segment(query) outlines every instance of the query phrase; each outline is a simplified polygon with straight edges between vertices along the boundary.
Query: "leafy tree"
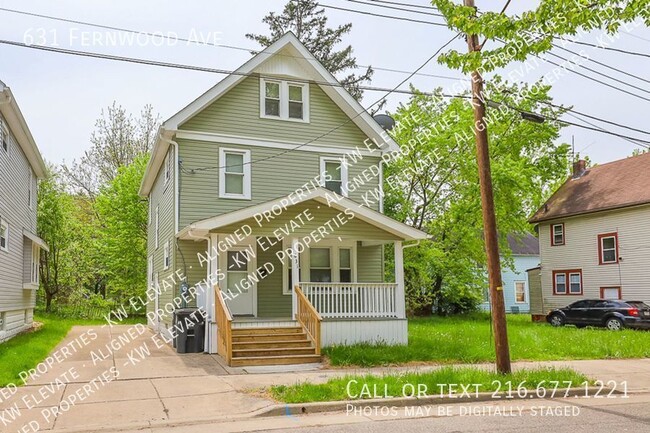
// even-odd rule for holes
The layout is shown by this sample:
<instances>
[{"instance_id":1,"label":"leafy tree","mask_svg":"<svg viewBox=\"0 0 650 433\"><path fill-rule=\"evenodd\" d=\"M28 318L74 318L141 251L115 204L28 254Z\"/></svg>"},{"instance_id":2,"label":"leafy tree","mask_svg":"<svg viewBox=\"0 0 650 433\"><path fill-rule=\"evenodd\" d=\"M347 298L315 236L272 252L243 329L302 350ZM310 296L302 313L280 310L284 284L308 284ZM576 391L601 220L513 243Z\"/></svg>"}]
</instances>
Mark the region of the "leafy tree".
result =
<instances>
[{"instance_id":1,"label":"leafy tree","mask_svg":"<svg viewBox=\"0 0 650 433\"><path fill-rule=\"evenodd\" d=\"M386 214L430 233L434 239L405 250L405 274L407 281L407 303L410 312L430 311L434 304L440 313L450 313L472 309L480 300L485 281L485 255L483 239L480 194L472 128L474 123L472 107L464 98L447 99L439 96L416 94L394 114L398 124L393 131L396 140L407 149L396 162L387 165L385 170ZM496 210L504 253L508 255L506 235L510 233L526 233L529 229L527 218L567 175L569 145L554 146L554 142L559 136L560 125L554 122L540 124L524 121L517 111L493 109L488 113ZM524 99L518 100L513 96L526 87L508 84L495 77L489 87L507 88L504 104L524 110L540 112L554 119L562 112L545 104ZM548 88L540 85L537 100L548 101Z\"/></svg>"},{"instance_id":2,"label":"leafy tree","mask_svg":"<svg viewBox=\"0 0 650 433\"><path fill-rule=\"evenodd\" d=\"M357 99L361 99L363 92L359 87L361 83L370 81L374 71L369 66L363 74L357 75L352 73L344 74L349 70L357 67L356 58L352 56L352 47L348 46L341 50L336 50L336 45L340 43L345 35L351 31L352 24L350 23L333 28L327 26L327 19L324 9L320 8L317 2L313 0L291 0L285 5L281 15L271 12L263 18L263 22L268 24L271 32L270 36L251 34L246 34L246 37L257 42L263 47L267 47L277 40L288 31L294 32L297 37L318 60L334 75L345 74L338 79L349 93Z\"/></svg>"},{"instance_id":3,"label":"leafy tree","mask_svg":"<svg viewBox=\"0 0 650 433\"><path fill-rule=\"evenodd\" d=\"M146 259L147 225L148 211L147 202L139 197L138 192L145 170L149 155L144 154L135 158L129 165L119 168L116 176L106 186L102 188L97 198L95 206L100 221L99 236L100 240L97 244L107 281L107 295L121 301L125 300L134 295L143 295L146 288Z\"/></svg>"},{"instance_id":4,"label":"leafy tree","mask_svg":"<svg viewBox=\"0 0 650 433\"><path fill-rule=\"evenodd\" d=\"M93 201L101 187L112 181L117 175L119 169L130 164L139 156L150 151L154 143L159 122L159 116L153 114L153 109L150 105L146 105L141 112L139 118L135 118L127 113L125 109L114 102L106 111L102 110L102 115L96 122L96 129L90 137L91 147L79 161L74 160L71 166L63 166L63 172L70 188L77 193L88 197Z\"/></svg>"}]
</instances>

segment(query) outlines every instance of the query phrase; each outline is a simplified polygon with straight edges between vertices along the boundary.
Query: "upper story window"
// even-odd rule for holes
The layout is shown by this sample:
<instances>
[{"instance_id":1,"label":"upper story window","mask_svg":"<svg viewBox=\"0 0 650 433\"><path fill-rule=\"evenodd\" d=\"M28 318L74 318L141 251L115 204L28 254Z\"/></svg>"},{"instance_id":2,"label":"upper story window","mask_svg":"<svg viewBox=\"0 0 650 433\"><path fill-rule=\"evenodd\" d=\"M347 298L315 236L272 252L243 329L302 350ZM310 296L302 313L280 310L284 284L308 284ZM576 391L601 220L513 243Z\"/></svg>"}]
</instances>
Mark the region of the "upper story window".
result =
<instances>
[{"instance_id":1,"label":"upper story window","mask_svg":"<svg viewBox=\"0 0 650 433\"><path fill-rule=\"evenodd\" d=\"M341 160L337 158L322 157L320 161L321 185L325 188L344 196L347 196L347 166L341 162Z\"/></svg>"},{"instance_id":2,"label":"upper story window","mask_svg":"<svg viewBox=\"0 0 650 433\"><path fill-rule=\"evenodd\" d=\"M563 270L559 271L553 271L553 284L554 294L559 295L582 295L583 291L582 270Z\"/></svg>"},{"instance_id":3,"label":"upper story window","mask_svg":"<svg viewBox=\"0 0 650 433\"><path fill-rule=\"evenodd\" d=\"M270 80L262 78L260 82L260 116L264 118L269 118L305 122L309 122L309 99L308 84L304 83L298 83L280 80Z\"/></svg>"},{"instance_id":4,"label":"upper story window","mask_svg":"<svg viewBox=\"0 0 650 433\"><path fill-rule=\"evenodd\" d=\"M618 233L609 233L607 234L602 234L598 236L599 250L599 264L614 264L618 263Z\"/></svg>"},{"instance_id":5,"label":"upper story window","mask_svg":"<svg viewBox=\"0 0 650 433\"><path fill-rule=\"evenodd\" d=\"M559 224L555 224L551 225L551 245L556 246L565 245L565 227L563 223Z\"/></svg>"},{"instance_id":6,"label":"upper story window","mask_svg":"<svg viewBox=\"0 0 650 433\"><path fill-rule=\"evenodd\" d=\"M219 163L220 167L219 174L219 197L223 198L244 199L251 200L251 154L249 150L245 150L220 148L219 153Z\"/></svg>"},{"instance_id":7,"label":"upper story window","mask_svg":"<svg viewBox=\"0 0 650 433\"><path fill-rule=\"evenodd\" d=\"M164 245L163 262L163 269L166 270L170 267L171 263L170 252L170 244L169 240L167 240Z\"/></svg>"},{"instance_id":8,"label":"upper story window","mask_svg":"<svg viewBox=\"0 0 650 433\"><path fill-rule=\"evenodd\" d=\"M33 204L34 192L33 194L34 177L32 171L30 170L29 174L28 195L28 205L30 209L33 209Z\"/></svg>"},{"instance_id":9,"label":"upper story window","mask_svg":"<svg viewBox=\"0 0 650 433\"><path fill-rule=\"evenodd\" d=\"M159 246L159 206L157 205L155 209L155 229L154 227L155 233L154 240L156 250Z\"/></svg>"},{"instance_id":10,"label":"upper story window","mask_svg":"<svg viewBox=\"0 0 650 433\"><path fill-rule=\"evenodd\" d=\"M0 250L7 251L8 251L9 235L9 228L8 223L4 220L0 220Z\"/></svg>"}]
</instances>

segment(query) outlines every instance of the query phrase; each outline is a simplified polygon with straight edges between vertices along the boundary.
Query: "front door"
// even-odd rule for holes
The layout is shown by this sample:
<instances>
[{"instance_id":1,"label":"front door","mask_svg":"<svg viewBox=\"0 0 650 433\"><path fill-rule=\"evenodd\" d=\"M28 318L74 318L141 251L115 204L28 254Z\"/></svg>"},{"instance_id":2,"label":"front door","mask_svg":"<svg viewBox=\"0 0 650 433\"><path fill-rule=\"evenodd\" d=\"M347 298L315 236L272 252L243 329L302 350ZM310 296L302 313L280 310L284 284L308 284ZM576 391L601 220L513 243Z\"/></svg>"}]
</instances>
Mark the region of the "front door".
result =
<instances>
[{"instance_id":1,"label":"front door","mask_svg":"<svg viewBox=\"0 0 650 433\"><path fill-rule=\"evenodd\" d=\"M226 302L230 310L233 315L254 315L255 288L254 283L249 276L253 269L253 265L252 260L254 256L250 247L234 247L226 252L225 285Z\"/></svg>"}]
</instances>

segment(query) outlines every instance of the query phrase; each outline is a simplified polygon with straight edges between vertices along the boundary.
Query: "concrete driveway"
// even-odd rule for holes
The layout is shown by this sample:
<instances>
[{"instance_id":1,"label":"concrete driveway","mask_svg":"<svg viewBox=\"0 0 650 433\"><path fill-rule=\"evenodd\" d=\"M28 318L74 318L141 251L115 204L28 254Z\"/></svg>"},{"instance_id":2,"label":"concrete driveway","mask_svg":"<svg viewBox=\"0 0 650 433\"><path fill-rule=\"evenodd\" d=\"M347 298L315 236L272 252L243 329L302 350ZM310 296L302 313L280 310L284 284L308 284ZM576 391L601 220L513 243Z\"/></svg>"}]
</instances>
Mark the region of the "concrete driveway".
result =
<instances>
[{"instance_id":1,"label":"concrete driveway","mask_svg":"<svg viewBox=\"0 0 650 433\"><path fill-rule=\"evenodd\" d=\"M0 431L17 431L24 426L32 426L24 431L62 430L93 431L108 427L131 426L147 426L153 423L198 421L246 414L271 405L272 401L236 391L249 383L251 388L260 386L265 381L228 381L229 374L240 374L246 372L224 366L218 357L205 354L178 354L145 327L121 326L74 327L52 353L53 360L48 368L36 371L10 399L0 399Z\"/></svg>"}]
</instances>

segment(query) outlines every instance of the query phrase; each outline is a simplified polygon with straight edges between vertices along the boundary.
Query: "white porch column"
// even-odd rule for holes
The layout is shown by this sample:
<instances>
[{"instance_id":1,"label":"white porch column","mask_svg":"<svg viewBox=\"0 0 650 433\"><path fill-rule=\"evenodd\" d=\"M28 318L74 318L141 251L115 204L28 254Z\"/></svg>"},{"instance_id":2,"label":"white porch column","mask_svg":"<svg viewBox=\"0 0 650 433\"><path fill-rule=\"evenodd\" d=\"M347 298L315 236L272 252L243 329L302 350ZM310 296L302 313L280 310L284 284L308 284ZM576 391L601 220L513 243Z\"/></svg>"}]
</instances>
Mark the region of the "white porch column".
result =
<instances>
[{"instance_id":1,"label":"white porch column","mask_svg":"<svg viewBox=\"0 0 650 433\"><path fill-rule=\"evenodd\" d=\"M396 309L398 318L406 318L405 307L405 294L404 271L403 250L402 241L394 241L394 262L395 270L396 296Z\"/></svg>"},{"instance_id":2,"label":"white porch column","mask_svg":"<svg viewBox=\"0 0 650 433\"><path fill-rule=\"evenodd\" d=\"M291 270L292 274L292 285L291 289L292 297L292 319L295 320L297 311L297 301L296 294L294 288L300 280L299 256L298 254L299 242L297 238L292 238L291 241L292 254L291 256L292 266Z\"/></svg>"}]
</instances>

